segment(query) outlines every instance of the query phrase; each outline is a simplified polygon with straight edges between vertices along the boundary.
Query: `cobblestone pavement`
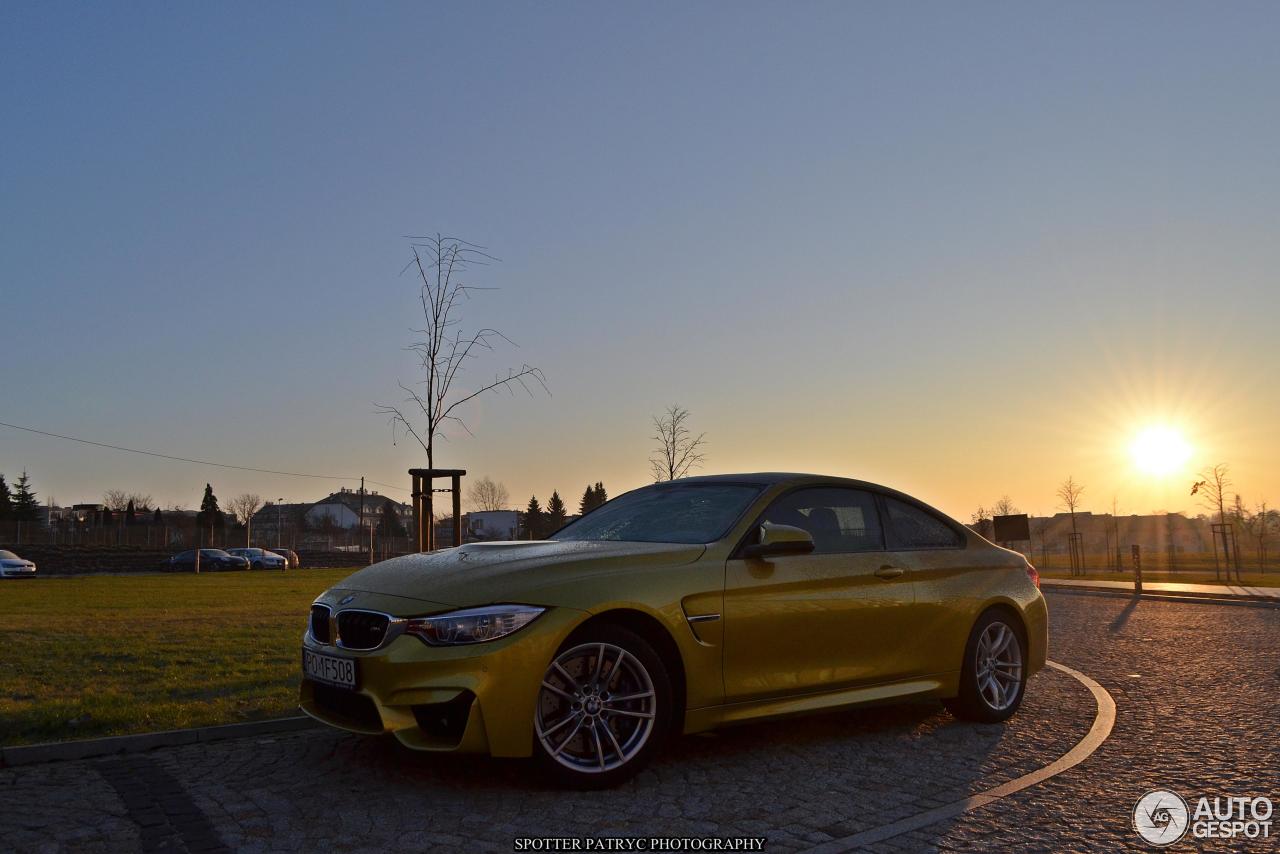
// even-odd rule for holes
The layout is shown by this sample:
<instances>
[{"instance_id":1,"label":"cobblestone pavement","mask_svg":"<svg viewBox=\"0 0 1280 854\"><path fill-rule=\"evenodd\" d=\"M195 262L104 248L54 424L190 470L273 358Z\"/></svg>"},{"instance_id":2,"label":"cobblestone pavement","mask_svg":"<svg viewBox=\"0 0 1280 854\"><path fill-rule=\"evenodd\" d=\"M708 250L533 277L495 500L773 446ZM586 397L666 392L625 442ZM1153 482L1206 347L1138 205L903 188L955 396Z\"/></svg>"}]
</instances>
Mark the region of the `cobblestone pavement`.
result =
<instances>
[{"instance_id":1,"label":"cobblestone pavement","mask_svg":"<svg viewBox=\"0 0 1280 854\"><path fill-rule=\"evenodd\" d=\"M1154 788L1172 789L1194 806L1200 796L1267 796L1278 808L1270 840L1192 840L1190 834L1169 850L1280 850L1280 613L1279 609L1127 599L1084 594L1048 593L1051 615L1050 657L1087 673L1112 693L1117 705L1117 721L1110 738L1082 765L992 805L877 846L877 850L1002 850L1017 846L1064 852L1129 849L1150 851L1132 831L1130 811L1139 797Z\"/></svg>"},{"instance_id":2,"label":"cobblestone pavement","mask_svg":"<svg viewBox=\"0 0 1280 854\"><path fill-rule=\"evenodd\" d=\"M1023 710L1004 726L960 723L932 702L725 729L716 734L675 739L649 769L620 789L596 793L562 792L541 785L525 762L415 754L386 739L364 738L326 730L157 750L131 757L0 770L0 848L26 851L237 850L511 850L515 836L764 835L768 851L800 850L923 812L1039 768L1066 752L1092 725L1095 707L1088 690L1065 674L1048 669L1031 681ZM1051 595L1051 657L1094 676L1116 697L1119 718L1111 739L1083 765L996 803L873 846L884 851L1028 848L1063 851L1137 847L1128 812L1143 791L1166 786L1185 795L1280 794L1277 717L1280 610L1127 600L1066 593Z\"/></svg>"}]
</instances>

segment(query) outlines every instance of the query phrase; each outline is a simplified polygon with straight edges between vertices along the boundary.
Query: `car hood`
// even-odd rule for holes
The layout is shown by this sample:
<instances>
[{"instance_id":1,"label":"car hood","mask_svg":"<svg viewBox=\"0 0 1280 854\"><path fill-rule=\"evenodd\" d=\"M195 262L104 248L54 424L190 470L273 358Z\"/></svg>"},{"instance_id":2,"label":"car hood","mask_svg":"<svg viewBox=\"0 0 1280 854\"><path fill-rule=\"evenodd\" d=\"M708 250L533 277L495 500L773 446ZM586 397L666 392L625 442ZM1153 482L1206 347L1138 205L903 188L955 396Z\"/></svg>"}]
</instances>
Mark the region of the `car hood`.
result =
<instances>
[{"instance_id":1,"label":"car hood","mask_svg":"<svg viewBox=\"0 0 1280 854\"><path fill-rule=\"evenodd\" d=\"M707 547L700 545L623 542L513 541L475 543L427 554L413 554L385 561L353 574L335 587L341 589L374 592L461 607L503 602L552 605L563 604L566 591L586 581L642 571L649 567L681 565L697 560Z\"/></svg>"}]
</instances>

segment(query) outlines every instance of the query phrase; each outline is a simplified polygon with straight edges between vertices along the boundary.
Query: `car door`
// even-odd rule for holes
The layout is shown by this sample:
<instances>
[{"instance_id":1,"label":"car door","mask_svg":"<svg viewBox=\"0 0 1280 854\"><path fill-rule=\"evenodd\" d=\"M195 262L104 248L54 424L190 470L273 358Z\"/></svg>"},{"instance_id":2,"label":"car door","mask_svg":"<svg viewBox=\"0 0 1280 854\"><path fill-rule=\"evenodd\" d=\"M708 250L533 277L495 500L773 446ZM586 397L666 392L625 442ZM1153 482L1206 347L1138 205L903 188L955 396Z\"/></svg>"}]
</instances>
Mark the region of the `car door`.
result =
<instances>
[{"instance_id":1,"label":"car door","mask_svg":"<svg viewBox=\"0 0 1280 854\"><path fill-rule=\"evenodd\" d=\"M880 503L888 548L894 551L897 562L911 573L914 582L916 619L913 632L919 640L917 669L923 675L959 670L968 635L981 603L1000 586L1000 577L975 564L975 555L967 546L969 539L958 525L923 505L886 495Z\"/></svg>"},{"instance_id":2,"label":"car door","mask_svg":"<svg viewBox=\"0 0 1280 854\"><path fill-rule=\"evenodd\" d=\"M908 633L914 600L912 578L886 549L877 496L868 490L826 486L796 489L776 499L759 520L803 528L815 539L813 553L765 558L731 557L726 563L724 677L728 703L800 693L810 693L894 680L912 674L914 654L904 655L902 649L915 646Z\"/></svg>"}]
</instances>

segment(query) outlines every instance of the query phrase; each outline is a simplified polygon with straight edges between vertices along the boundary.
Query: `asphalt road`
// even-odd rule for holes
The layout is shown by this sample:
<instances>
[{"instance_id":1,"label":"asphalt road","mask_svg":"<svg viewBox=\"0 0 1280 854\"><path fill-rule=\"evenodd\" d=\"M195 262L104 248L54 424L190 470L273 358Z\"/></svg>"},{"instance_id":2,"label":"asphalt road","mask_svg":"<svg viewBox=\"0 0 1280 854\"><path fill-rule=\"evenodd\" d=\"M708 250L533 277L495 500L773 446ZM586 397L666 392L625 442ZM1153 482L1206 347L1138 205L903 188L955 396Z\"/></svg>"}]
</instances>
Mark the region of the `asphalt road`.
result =
<instances>
[{"instance_id":1,"label":"asphalt road","mask_svg":"<svg viewBox=\"0 0 1280 854\"><path fill-rule=\"evenodd\" d=\"M708 736L676 739L652 767L620 789L599 793L560 792L541 785L524 762L411 754L389 741L322 730L165 749L124 757L0 770L0 849L25 851L240 850L510 850L519 836L763 836L766 851L802 850L840 840L972 795L1044 766L1071 748L1090 729L1096 711L1091 693L1066 674L1049 669L1032 680L1022 712L1005 725L981 726L955 721L937 703L900 706L739 727ZM1130 824L1133 805L1145 791L1168 788L1187 798L1265 795L1280 802L1280 610L1050 593L1052 658L1094 677L1117 701L1117 719L1111 737L1081 765L1007 798L873 845L873 850L1026 850L1080 851L1144 847ZM1187 839L1173 848L1238 850L1247 843ZM1280 815L1273 838L1250 843L1257 850L1280 849Z\"/></svg>"}]
</instances>

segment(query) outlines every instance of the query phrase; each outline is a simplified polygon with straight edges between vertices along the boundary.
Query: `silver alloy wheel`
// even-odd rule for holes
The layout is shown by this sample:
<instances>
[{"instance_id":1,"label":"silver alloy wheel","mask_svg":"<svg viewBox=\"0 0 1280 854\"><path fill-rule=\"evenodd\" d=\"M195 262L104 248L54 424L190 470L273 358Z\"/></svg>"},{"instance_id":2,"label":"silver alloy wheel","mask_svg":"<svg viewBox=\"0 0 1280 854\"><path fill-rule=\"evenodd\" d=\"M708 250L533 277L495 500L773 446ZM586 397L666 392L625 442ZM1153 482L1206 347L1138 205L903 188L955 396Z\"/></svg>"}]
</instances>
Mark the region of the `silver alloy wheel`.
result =
<instances>
[{"instance_id":1,"label":"silver alloy wheel","mask_svg":"<svg viewBox=\"0 0 1280 854\"><path fill-rule=\"evenodd\" d=\"M995 621L986 627L978 642L975 654L975 671L979 695L993 711L1002 711L1009 708L1017 699L1021 688L1022 670L1022 655L1021 646L1014 630L1003 622Z\"/></svg>"},{"instance_id":2,"label":"silver alloy wheel","mask_svg":"<svg viewBox=\"0 0 1280 854\"><path fill-rule=\"evenodd\" d=\"M633 758L649 740L655 724L656 698L652 681L647 670L635 656L618 646L606 643L589 643L573 647L557 656L544 675L535 713L535 732L547 754L562 765L581 773L602 773L622 766Z\"/></svg>"}]
</instances>

